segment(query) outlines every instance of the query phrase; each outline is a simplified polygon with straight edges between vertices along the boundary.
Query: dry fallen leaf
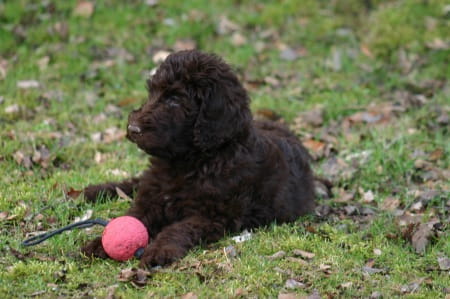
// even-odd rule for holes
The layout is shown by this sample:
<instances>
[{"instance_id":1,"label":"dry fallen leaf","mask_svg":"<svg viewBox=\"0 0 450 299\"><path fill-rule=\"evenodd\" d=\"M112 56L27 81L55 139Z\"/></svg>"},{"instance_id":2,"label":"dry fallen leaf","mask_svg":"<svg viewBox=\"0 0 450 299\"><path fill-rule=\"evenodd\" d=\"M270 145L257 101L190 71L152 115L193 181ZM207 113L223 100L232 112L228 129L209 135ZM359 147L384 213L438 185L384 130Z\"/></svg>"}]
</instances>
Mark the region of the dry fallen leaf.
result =
<instances>
[{"instance_id":1,"label":"dry fallen leaf","mask_svg":"<svg viewBox=\"0 0 450 299\"><path fill-rule=\"evenodd\" d=\"M324 111L323 107L319 106L315 108L304 112L299 114L294 121L296 127L301 128L310 126L313 127L319 127L323 125L323 119Z\"/></svg>"},{"instance_id":2,"label":"dry fallen leaf","mask_svg":"<svg viewBox=\"0 0 450 299\"><path fill-rule=\"evenodd\" d=\"M339 288L346 289L352 287L353 283L354 282L345 282L347 283L343 283L339 285Z\"/></svg>"},{"instance_id":3,"label":"dry fallen leaf","mask_svg":"<svg viewBox=\"0 0 450 299\"><path fill-rule=\"evenodd\" d=\"M0 57L0 80L1 80L5 79L7 74L8 68L8 61Z\"/></svg>"},{"instance_id":4,"label":"dry fallen leaf","mask_svg":"<svg viewBox=\"0 0 450 299\"><path fill-rule=\"evenodd\" d=\"M197 299L198 297L195 293L191 292L187 293L181 296L181 299Z\"/></svg>"},{"instance_id":5,"label":"dry fallen leaf","mask_svg":"<svg viewBox=\"0 0 450 299\"><path fill-rule=\"evenodd\" d=\"M252 233L247 231L248 230L244 230L240 235L232 237L232 241L233 240L237 243L241 243L250 240L252 237Z\"/></svg>"},{"instance_id":6,"label":"dry fallen leaf","mask_svg":"<svg viewBox=\"0 0 450 299\"><path fill-rule=\"evenodd\" d=\"M79 217L75 217L73 223L74 223L87 220L91 218L93 214L93 210L92 209L88 209L83 215Z\"/></svg>"},{"instance_id":7,"label":"dry fallen leaf","mask_svg":"<svg viewBox=\"0 0 450 299\"><path fill-rule=\"evenodd\" d=\"M156 64L162 63L171 53L171 52L163 50L160 50L155 53L152 58L153 62Z\"/></svg>"},{"instance_id":8,"label":"dry fallen leaf","mask_svg":"<svg viewBox=\"0 0 450 299\"><path fill-rule=\"evenodd\" d=\"M326 274L331 274L331 268L333 268L329 265L324 264L320 264L319 267L320 270Z\"/></svg>"},{"instance_id":9,"label":"dry fallen leaf","mask_svg":"<svg viewBox=\"0 0 450 299\"><path fill-rule=\"evenodd\" d=\"M20 106L18 104L15 104L5 107L4 112L7 114L12 114L16 113L20 111Z\"/></svg>"},{"instance_id":10,"label":"dry fallen leaf","mask_svg":"<svg viewBox=\"0 0 450 299\"><path fill-rule=\"evenodd\" d=\"M315 254L310 252L305 251L298 249L294 249L293 252L294 255L303 257L303 258L307 259L311 259L315 257Z\"/></svg>"},{"instance_id":11,"label":"dry fallen leaf","mask_svg":"<svg viewBox=\"0 0 450 299\"><path fill-rule=\"evenodd\" d=\"M92 2L86 1L79 1L76 5L73 11L73 15L87 18L91 17L94 11L94 5Z\"/></svg>"},{"instance_id":12,"label":"dry fallen leaf","mask_svg":"<svg viewBox=\"0 0 450 299\"><path fill-rule=\"evenodd\" d=\"M25 89L38 88L40 85L38 81L34 80L22 80L17 82L17 87L21 89Z\"/></svg>"},{"instance_id":13,"label":"dry fallen leaf","mask_svg":"<svg viewBox=\"0 0 450 299\"><path fill-rule=\"evenodd\" d=\"M115 284L110 286L105 290L107 290L107 294L105 298L106 299L113 299L118 298L116 294L115 293L117 289L120 286L117 284Z\"/></svg>"},{"instance_id":14,"label":"dry fallen leaf","mask_svg":"<svg viewBox=\"0 0 450 299\"><path fill-rule=\"evenodd\" d=\"M361 44L360 47L361 52L366 56L370 58L373 58L374 56L368 46L364 44Z\"/></svg>"},{"instance_id":15,"label":"dry fallen leaf","mask_svg":"<svg viewBox=\"0 0 450 299\"><path fill-rule=\"evenodd\" d=\"M2 221L6 219L7 219L9 213L7 211L4 211L0 212L0 221Z\"/></svg>"},{"instance_id":16,"label":"dry fallen leaf","mask_svg":"<svg viewBox=\"0 0 450 299\"><path fill-rule=\"evenodd\" d=\"M45 56L43 57L37 61L37 64L40 70L42 71L46 69L49 63L50 59L50 57L49 56Z\"/></svg>"},{"instance_id":17,"label":"dry fallen leaf","mask_svg":"<svg viewBox=\"0 0 450 299\"><path fill-rule=\"evenodd\" d=\"M285 251L279 251L270 256L267 256L267 258L273 260L280 259L284 257L285 257L286 253Z\"/></svg>"},{"instance_id":18,"label":"dry fallen leaf","mask_svg":"<svg viewBox=\"0 0 450 299\"><path fill-rule=\"evenodd\" d=\"M228 34L234 31L239 30L239 26L235 23L229 20L226 16L222 15L221 17L220 15L219 21L216 27L216 31L219 35L223 35Z\"/></svg>"},{"instance_id":19,"label":"dry fallen leaf","mask_svg":"<svg viewBox=\"0 0 450 299\"><path fill-rule=\"evenodd\" d=\"M147 283L148 277L150 277L151 273L145 270L141 269L132 268L128 268L120 271L118 278L119 281L126 282L131 282L134 286L139 287L144 287Z\"/></svg>"},{"instance_id":20,"label":"dry fallen leaf","mask_svg":"<svg viewBox=\"0 0 450 299\"><path fill-rule=\"evenodd\" d=\"M398 208L400 204L400 200L396 198L392 197L386 197L381 204L381 209L387 211L393 211Z\"/></svg>"},{"instance_id":21,"label":"dry fallen leaf","mask_svg":"<svg viewBox=\"0 0 450 299\"><path fill-rule=\"evenodd\" d=\"M298 55L296 51L289 47L285 47L287 48L282 49L279 56L280 56L281 59L288 61L293 61L297 59L299 55Z\"/></svg>"},{"instance_id":22,"label":"dry fallen leaf","mask_svg":"<svg viewBox=\"0 0 450 299\"><path fill-rule=\"evenodd\" d=\"M293 293L285 293L281 294L281 292L278 296L278 299L299 299L303 298L303 297L297 294Z\"/></svg>"},{"instance_id":23,"label":"dry fallen leaf","mask_svg":"<svg viewBox=\"0 0 450 299\"><path fill-rule=\"evenodd\" d=\"M428 244L430 238L433 234L432 226L428 223L421 223L418 228L413 234L411 240L412 245L416 251L418 253L422 253L426 250L425 249Z\"/></svg>"},{"instance_id":24,"label":"dry fallen leaf","mask_svg":"<svg viewBox=\"0 0 450 299\"><path fill-rule=\"evenodd\" d=\"M281 117L278 113L271 109L263 108L257 110L255 116L259 118L259 117L263 119L267 119L272 121L276 121L280 119Z\"/></svg>"},{"instance_id":25,"label":"dry fallen leaf","mask_svg":"<svg viewBox=\"0 0 450 299\"><path fill-rule=\"evenodd\" d=\"M71 187L67 192L66 190L66 195L71 198L74 199L75 199L80 196L80 194L84 191L80 190L75 190L75 189Z\"/></svg>"},{"instance_id":26,"label":"dry fallen leaf","mask_svg":"<svg viewBox=\"0 0 450 299\"><path fill-rule=\"evenodd\" d=\"M450 270L450 259L447 257L440 257L436 260L438 260L438 262L440 269L444 271L449 270Z\"/></svg>"},{"instance_id":27,"label":"dry fallen leaf","mask_svg":"<svg viewBox=\"0 0 450 299\"><path fill-rule=\"evenodd\" d=\"M31 156L26 154L19 150L14 153L13 156L15 160L19 165L23 166L28 169L32 167L32 163Z\"/></svg>"},{"instance_id":28,"label":"dry fallen leaf","mask_svg":"<svg viewBox=\"0 0 450 299\"><path fill-rule=\"evenodd\" d=\"M231 43L235 46L241 46L246 44L247 42L247 38L245 36L238 32L234 32L231 37Z\"/></svg>"},{"instance_id":29,"label":"dry fallen leaf","mask_svg":"<svg viewBox=\"0 0 450 299\"><path fill-rule=\"evenodd\" d=\"M292 257L287 257L286 260L293 263L303 265L308 265L308 262L300 258Z\"/></svg>"},{"instance_id":30,"label":"dry fallen leaf","mask_svg":"<svg viewBox=\"0 0 450 299\"><path fill-rule=\"evenodd\" d=\"M374 198L375 198L373 192L371 190L364 192L363 190L362 198L364 203L369 203L373 202Z\"/></svg>"},{"instance_id":31,"label":"dry fallen leaf","mask_svg":"<svg viewBox=\"0 0 450 299\"><path fill-rule=\"evenodd\" d=\"M366 266L365 265L362 269L363 273L370 274L368 275L379 273L383 273L387 271L384 269L374 268Z\"/></svg>"},{"instance_id":32,"label":"dry fallen leaf","mask_svg":"<svg viewBox=\"0 0 450 299\"><path fill-rule=\"evenodd\" d=\"M314 157L316 159L323 157L325 152L326 144L323 142L311 139L309 139L303 141L303 144L309 151Z\"/></svg>"},{"instance_id":33,"label":"dry fallen leaf","mask_svg":"<svg viewBox=\"0 0 450 299\"><path fill-rule=\"evenodd\" d=\"M232 245L226 246L228 247L223 248L224 253L227 259L232 259L237 257L237 253L236 248Z\"/></svg>"},{"instance_id":34,"label":"dry fallen leaf","mask_svg":"<svg viewBox=\"0 0 450 299\"><path fill-rule=\"evenodd\" d=\"M294 279L288 279L285 284L285 288L290 289L292 289L305 288L306 286L307 285Z\"/></svg>"},{"instance_id":35,"label":"dry fallen leaf","mask_svg":"<svg viewBox=\"0 0 450 299\"><path fill-rule=\"evenodd\" d=\"M444 150L442 148L438 148L435 150L431 153L430 152L429 159L431 161L437 161L441 159L444 155Z\"/></svg>"},{"instance_id":36,"label":"dry fallen leaf","mask_svg":"<svg viewBox=\"0 0 450 299\"><path fill-rule=\"evenodd\" d=\"M124 191L117 187L116 186L115 190L119 198L121 198L127 201L131 202L133 201L132 198L129 197Z\"/></svg>"},{"instance_id":37,"label":"dry fallen leaf","mask_svg":"<svg viewBox=\"0 0 450 299\"><path fill-rule=\"evenodd\" d=\"M116 169L109 169L107 170L107 174L109 174L120 177L128 177L129 175L130 174L126 171L115 168Z\"/></svg>"},{"instance_id":38,"label":"dry fallen leaf","mask_svg":"<svg viewBox=\"0 0 450 299\"><path fill-rule=\"evenodd\" d=\"M197 46L197 44L195 40L191 39L181 39L176 41L173 47L173 50L177 52L178 51L187 50L191 50L196 48Z\"/></svg>"}]
</instances>

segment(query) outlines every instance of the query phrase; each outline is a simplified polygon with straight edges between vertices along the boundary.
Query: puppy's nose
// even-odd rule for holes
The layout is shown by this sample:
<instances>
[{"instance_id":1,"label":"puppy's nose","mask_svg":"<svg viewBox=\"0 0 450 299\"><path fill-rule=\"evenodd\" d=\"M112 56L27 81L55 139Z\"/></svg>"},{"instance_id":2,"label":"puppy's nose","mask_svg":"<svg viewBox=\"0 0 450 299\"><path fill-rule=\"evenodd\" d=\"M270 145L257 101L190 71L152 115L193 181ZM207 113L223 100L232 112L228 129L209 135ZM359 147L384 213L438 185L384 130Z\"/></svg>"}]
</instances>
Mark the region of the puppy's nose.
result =
<instances>
[{"instance_id":1,"label":"puppy's nose","mask_svg":"<svg viewBox=\"0 0 450 299\"><path fill-rule=\"evenodd\" d=\"M140 133L141 131L140 127L135 125L130 125L132 124L128 125L128 131L132 132L133 133Z\"/></svg>"}]
</instances>

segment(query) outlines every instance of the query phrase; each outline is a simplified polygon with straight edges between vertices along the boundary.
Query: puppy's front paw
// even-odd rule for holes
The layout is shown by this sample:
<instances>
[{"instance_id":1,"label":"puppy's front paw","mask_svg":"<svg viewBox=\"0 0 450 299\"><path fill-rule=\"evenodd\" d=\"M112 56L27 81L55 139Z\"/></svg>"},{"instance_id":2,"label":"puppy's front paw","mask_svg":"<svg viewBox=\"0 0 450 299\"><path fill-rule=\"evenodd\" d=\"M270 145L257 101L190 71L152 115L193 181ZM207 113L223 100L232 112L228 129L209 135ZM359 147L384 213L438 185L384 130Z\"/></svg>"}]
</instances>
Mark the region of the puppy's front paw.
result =
<instances>
[{"instance_id":1,"label":"puppy's front paw","mask_svg":"<svg viewBox=\"0 0 450 299\"><path fill-rule=\"evenodd\" d=\"M85 255L89 257L96 257L105 259L109 257L108 256L105 251L102 245L102 241L101 237L99 237L87 243L81 248L81 252Z\"/></svg>"},{"instance_id":2,"label":"puppy's front paw","mask_svg":"<svg viewBox=\"0 0 450 299\"><path fill-rule=\"evenodd\" d=\"M144 253L141 258L139 266L141 268L149 268L157 265L162 266L170 264L179 259L185 256L186 252L184 248L172 244L159 246L156 244L151 244L145 249Z\"/></svg>"}]
</instances>

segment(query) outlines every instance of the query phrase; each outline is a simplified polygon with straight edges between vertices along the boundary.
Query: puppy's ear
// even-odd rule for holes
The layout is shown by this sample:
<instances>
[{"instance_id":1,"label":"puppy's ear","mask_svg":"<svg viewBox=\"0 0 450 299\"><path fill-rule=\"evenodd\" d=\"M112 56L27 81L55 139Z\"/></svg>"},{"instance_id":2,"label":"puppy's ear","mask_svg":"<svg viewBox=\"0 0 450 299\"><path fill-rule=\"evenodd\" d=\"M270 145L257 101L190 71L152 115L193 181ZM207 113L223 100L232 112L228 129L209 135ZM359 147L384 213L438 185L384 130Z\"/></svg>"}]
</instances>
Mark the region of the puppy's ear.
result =
<instances>
[{"instance_id":1,"label":"puppy's ear","mask_svg":"<svg viewBox=\"0 0 450 299\"><path fill-rule=\"evenodd\" d=\"M200 97L201 104L194 128L194 142L197 147L204 151L220 147L221 145L242 134L246 134L250 125L251 119L251 114L249 108L249 99L247 94L243 87L236 81L237 85L233 84L225 84L215 84L207 89L203 89L203 93Z\"/></svg>"}]
</instances>

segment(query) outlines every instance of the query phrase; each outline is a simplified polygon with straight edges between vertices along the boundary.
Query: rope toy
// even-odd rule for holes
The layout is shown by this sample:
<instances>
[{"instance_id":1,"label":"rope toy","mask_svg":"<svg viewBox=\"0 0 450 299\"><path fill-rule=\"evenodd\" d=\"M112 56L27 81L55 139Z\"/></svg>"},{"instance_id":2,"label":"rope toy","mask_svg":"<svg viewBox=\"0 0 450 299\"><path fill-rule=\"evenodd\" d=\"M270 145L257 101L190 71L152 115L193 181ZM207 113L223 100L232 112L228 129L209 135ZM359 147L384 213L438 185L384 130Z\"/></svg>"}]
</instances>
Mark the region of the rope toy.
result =
<instances>
[{"instance_id":1,"label":"rope toy","mask_svg":"<svg viewBox=\"0 0 450 299\"><path fill-rule=\"evenodd\" d=\"M30 238L22 242L22 246L31 246L39 244L52 237L63 232L78 228L87 228L96 225L100 225L105 226L102 236L102 244L105 251L112 259L119 261L125 261L132 258L134 256L139 258L143 255L144 249L147 245L149 240L149 236L146 228L143 223L136 218L129 216L122 216L111 220L110 222L102 219L93 219L77 222L63 227L59 229L41 234Z\"/></svg>"}]
</instances>

